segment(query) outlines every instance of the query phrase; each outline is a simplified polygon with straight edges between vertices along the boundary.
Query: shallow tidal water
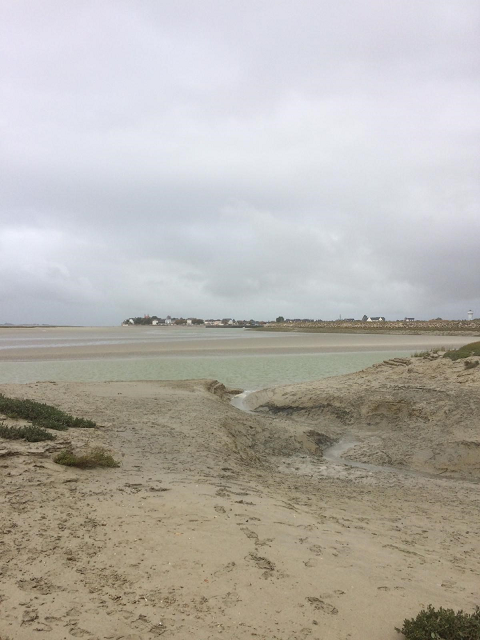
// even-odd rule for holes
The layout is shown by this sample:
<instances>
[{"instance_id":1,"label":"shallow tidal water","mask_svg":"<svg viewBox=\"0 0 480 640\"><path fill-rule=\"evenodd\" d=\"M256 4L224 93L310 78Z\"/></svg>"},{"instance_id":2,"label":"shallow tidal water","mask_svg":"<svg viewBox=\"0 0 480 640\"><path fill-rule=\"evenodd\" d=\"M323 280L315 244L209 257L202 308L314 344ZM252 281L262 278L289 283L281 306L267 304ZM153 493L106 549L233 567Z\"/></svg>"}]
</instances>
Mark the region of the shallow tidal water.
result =
<instances>
[{"instance_id":1,"label":"shallow tidal water","mask_svg":"<svg viewBox=\"0 0 480 640\"><path fill-rule=\"evenodd\" d=\"M384 352L329 353L305 355L274 355L169 357L89 360L14 362L5 362L0 365L0 383L25 383L39 381L120 381L143 380L177 380L207 378L217 379L228 387L247 389L255 389L282 384L312 380L357 371L388 358L409 356L409 352L400 351Z\"/></svg>"},{"instance_id":2,"label":"shallow tidal water","mask_svg":"<svg viewBox=\"0 0 480 640\"><path fill-rule=\"evenodd\" d=\"M405 357L417 350L445 344L456 346L468 342L468 338L432 336L333 334L271 333L238 330L224 330L189 328L154 328L150 327L128 328L115 327L39 328L29 329L5 329L0 332L0 383L28 383L38 381L86 381L179 380L205 378L216 379L230 387L245 389L257 389L270 386L311 380L358 371L375 363L394 357Z\"/></svg>"}]
</instances>

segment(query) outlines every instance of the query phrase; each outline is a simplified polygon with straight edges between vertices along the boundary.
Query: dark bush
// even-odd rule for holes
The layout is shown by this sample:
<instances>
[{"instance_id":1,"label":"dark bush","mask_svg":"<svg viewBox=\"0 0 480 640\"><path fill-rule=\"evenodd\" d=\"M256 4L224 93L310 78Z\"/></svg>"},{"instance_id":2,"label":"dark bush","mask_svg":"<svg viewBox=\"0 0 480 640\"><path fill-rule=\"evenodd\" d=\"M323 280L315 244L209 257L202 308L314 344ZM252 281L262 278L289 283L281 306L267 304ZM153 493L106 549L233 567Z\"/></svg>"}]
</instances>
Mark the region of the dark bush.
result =
<instances>
[{"instance_id":1,"label":"dark bush","mask_svg":"<svg viewBox=\"0 0 480 640\"><path fill-rule=\"evenodd\" d=\"M40 427L28 425L29 426L15 427L10 427L0 422L0 437L10 440L22 439L31 442L37 442L41 441L54 440L56 436L52 434Z\"/></svg>"},{"instance_id":2,"label":"dark bush","mask_svg":"<svg viewBox=\"0 0 480 640\"><path fill-rule=\"evenodd\" d=\"M480 640L480 608L477 607L473 614L465 613L461 610L457 612L451 609L444 609L441 607L437 610L430 605L421 611L416 618L406 619L401 629L396 628L396 632L403 633L407 640Z\"/></svg>"},{"instance_id":3,"label":"dark bush","mask_svg":"<svg viewBox=\"0 0 480 640\"><path fill-rule=\"evenodd\" d=\"M70 427L77 428L92 428L96 427L95 422L81 418L76 418L52 406L27 399L23 399L9 398L0 393L0 414L4 415L9 418L18 419L24 419L30 421L33 425L47 428L55 430L65 430Z\"/></svg>"}]
</instances>

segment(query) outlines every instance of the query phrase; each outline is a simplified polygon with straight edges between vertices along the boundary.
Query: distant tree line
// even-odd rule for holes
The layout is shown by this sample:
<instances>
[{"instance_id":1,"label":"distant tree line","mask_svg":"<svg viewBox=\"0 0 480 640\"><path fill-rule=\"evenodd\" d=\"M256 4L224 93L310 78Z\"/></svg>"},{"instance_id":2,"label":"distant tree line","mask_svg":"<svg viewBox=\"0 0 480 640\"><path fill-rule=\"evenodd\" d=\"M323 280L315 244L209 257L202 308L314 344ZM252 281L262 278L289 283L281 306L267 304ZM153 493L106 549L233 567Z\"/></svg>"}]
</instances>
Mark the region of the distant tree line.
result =
<instances>
[{"instance_id":1,"label":"distant tree line","mask_svg":"<svg viewBox=\"0 0 480 640\"><path fill-rule=\"evenodd\" d=\"M136 317L128 318L122 323L125 324L132 323L136 325L151 325L153 320L158 318L155 317L157 316L151 316L153 317L147 316L149 317Z\"/></svg>"}]
</instances>

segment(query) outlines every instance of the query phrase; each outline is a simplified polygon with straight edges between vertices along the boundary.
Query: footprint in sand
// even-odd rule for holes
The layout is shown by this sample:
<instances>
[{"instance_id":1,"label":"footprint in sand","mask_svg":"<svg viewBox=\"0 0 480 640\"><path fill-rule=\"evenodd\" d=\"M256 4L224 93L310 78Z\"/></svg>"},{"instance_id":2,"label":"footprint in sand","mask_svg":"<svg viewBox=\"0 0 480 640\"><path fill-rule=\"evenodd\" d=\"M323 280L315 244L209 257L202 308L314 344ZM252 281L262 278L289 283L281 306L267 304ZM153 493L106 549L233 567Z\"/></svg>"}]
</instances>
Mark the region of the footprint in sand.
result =
<instances>
[{"instance_id":1,"label":"footprint in sand","mask_svg":"<svg viewBox=\"0 0 480 640\"><path fill-rule=\"evenodd\" d=\"M242 532L248 537L246 538L258 540L258 534L255 532L245 527L241 528Z\"/></svg>"},{"instance_id":2,"label":"footprint in sand","mask_svg":"<svg viewBox=\"0 0 480 640\"><path fill-rule=\"evenodd\" d=\"M315 544L311 546L310 545L309 550L314 554L318 556L323 554L323 548L320 546Z\"/></svg>"},{"instance_id":3,"label":"footprint in sand","mask_svg":"<svg viewBox=\"0 0 480 640\"><path fill-rule=\"evenodd\" d=\"M312 558L304 562L305 567L309 568L313 568L317 566L319 561L314 558Z\"/></svg>"},{"instance_id":4,"label":"footprint in sand","mask_svg":"<svg viewBox=\"0 0 480 640\"><path fill-rule=\"evenodd\" d=\"M69 634L74 637L78 637L80 638L88 636L92 636L92 633L88 631L77 626L73 627L69 629Z\"/></svg>"},{"instance_id":5,"label":"footprint in sand","mask_svg":"<svg viewBox=\"0 0 480 640\"><path fill-rule=\"evenodd\" d=\"M239 596L236 592L227 592L222 598L223 605L226 607L231 607L236 606L240 601L241 603L241 599Z\"/></svg>"},{"instance_id":6,"label":"footprint in sand","mask_svg":"<svg viewBox=\"0 0 480 640\"><path fill-rule=\"evenodd\" d=\"M307 597L306 599L314 608L316 610L324 612L328 614L334 615L338 614L338 609L332 605L317 597Z\"/></svg>"},{"instance_id":7,"label":"footprint in sand","mask_svg":"<svg viewBox=\"0 0 480 640\"><path fill-rule=\"evenodd\" d=\"M215 504L214 509L217 513L221 513L224 514L226 513L226 509L222 506L218 505L216 505Z\"/></svg>"},{"instance_id":8,"label":"footprint in sand","mask_svg":"<svg viewBox=\"0 0 480 640\"><path fill-rule=\"evenodd\" d=\"M233 561L224 566L223 568L216 571L213 575L216 577L224 575L234 570L237 564Z\"/></svg>"},{"instance_id":9,"label":"footprint in sand","mask_svg":"<svg viewBox=\"0 0 480 640\"><path fill-rule=\"evenodd\" d=\"M263 540L260 540L257 533L246 527L242 527L241 530L249 539L253 539L256 547L263 546L271 546L270 543L274 541L274 538L267 538Z\"/></svg>"},{"instance_id":10,"label":"footprint in sand","mask_svg":"<svg viewBox=\"0 0 480 640\"><path fill-rule=\"evenodd\" d=\"M275 570L275 564L271 561L264 557L258 556L251 552L246 558L248 560L252 560L257 567L258 568L264 571L263 576L266 579L270 577Z\"/></svg>"},{"instance_id":11,"label":"footprint in sand","mask_svg":"<svg viewBox=\"0 0 480 640\"><path fill-rule=\"evenodd\" d=\"M162 622L152 623L146 616L141 614L132 624L136 629L144 633L148 633L154 636L159 636L166 632L166 628Z\"/></svg>"}]
</instances>

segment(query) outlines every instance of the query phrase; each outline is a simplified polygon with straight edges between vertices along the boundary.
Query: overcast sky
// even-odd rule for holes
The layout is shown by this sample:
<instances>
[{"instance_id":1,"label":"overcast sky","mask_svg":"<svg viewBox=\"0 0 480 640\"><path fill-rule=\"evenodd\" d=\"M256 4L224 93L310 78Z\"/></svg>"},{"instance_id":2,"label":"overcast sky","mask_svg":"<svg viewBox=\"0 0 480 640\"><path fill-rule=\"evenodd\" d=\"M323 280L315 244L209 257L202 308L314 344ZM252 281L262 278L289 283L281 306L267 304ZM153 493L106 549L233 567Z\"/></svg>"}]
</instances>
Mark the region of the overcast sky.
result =
<instances>
[{"instance_id":1,"label":"overcast sky","mask_svg":"<svg viewBox=\"0 0 480 640\"><path fill-rule=\"evenodd\" d=\"M463 318L470 308L480 317L480 5L479 0L290 0L30 0L0 1L0 323L117 324L130 315L256 318L303 317L331 319L364 315Z\"/></svg>"}]
</instances>

